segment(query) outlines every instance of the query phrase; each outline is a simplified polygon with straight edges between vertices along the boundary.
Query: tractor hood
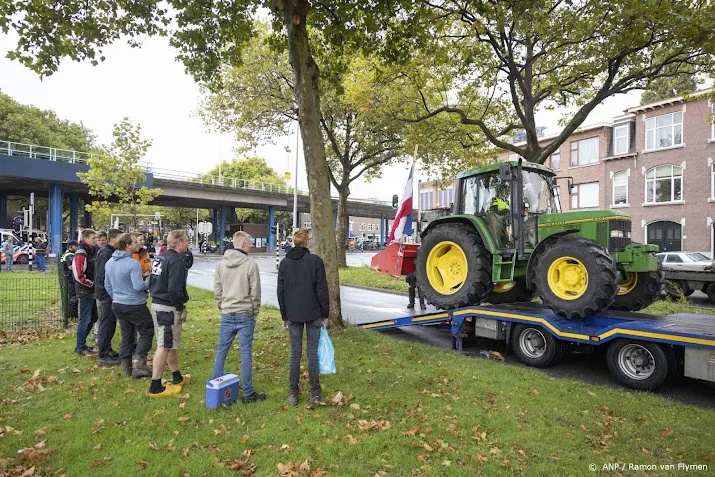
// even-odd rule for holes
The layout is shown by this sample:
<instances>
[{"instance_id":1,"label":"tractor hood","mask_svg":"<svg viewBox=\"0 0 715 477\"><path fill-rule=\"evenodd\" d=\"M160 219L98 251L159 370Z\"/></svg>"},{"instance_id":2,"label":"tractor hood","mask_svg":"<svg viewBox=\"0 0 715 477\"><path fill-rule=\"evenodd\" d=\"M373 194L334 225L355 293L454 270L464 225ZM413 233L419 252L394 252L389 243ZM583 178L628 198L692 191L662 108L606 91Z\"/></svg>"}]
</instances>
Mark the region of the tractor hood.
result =
<instances>
[{"instance_id":1,"label":"tractor hood","mask_svg":"<svg viewBox=\"0 0 715 477\"><path fill-rule=\"evenodd\" d=\"M615 210L592 210L588 211L575 211L552 214L544 214L539 216L538 227L559 227L614 220L631 220L630 216L622 212Z\"/></svg>"}]
</instances>

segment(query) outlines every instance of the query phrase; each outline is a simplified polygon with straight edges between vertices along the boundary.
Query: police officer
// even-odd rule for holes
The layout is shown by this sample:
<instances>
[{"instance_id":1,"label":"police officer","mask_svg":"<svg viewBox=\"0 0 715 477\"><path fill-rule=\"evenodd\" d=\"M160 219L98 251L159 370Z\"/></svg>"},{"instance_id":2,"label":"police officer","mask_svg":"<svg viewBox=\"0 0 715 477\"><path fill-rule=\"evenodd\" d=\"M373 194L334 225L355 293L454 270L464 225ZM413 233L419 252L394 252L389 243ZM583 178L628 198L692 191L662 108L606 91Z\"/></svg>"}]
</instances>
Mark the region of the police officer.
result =
<instances>
[{"instance_id":1,"label":"police officer","mask_svg":"<svg viewBox=\"0 0 715 477\"><path fill-rule=\"evenodd\" d=\"M67 244L67 249L61 257L59 265L60 269L60 286L62 293L63 309L67 310L67 316L70 318L78 318L78 303L75 290L74 281L72 274L72 264L74 255L79 245L76 240L70 240Z\"/></svg>"},{"instance_id":2,"label":"police officer","mask_svg":"<svg viewBox=\"0 0 715 477\"><path fill-rule=\"evenodd\" d=\"M409 309L415 309L415 293L416 291L419 297L420 307L423 311L426 309L425 299L420 289L417 285L417 280L415 272L414 272L406 276L406 281L409 287L409 301L407 307Z\"/></svg>"}]
</instances>

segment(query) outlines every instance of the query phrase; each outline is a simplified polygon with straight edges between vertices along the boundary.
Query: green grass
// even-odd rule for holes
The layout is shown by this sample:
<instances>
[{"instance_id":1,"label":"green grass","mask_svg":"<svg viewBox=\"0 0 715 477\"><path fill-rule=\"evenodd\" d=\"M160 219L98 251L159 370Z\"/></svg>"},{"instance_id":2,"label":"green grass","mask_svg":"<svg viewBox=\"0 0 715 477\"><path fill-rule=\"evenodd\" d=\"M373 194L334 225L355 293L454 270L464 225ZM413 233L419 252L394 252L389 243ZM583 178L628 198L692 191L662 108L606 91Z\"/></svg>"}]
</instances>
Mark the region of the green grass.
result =
<instances>
[{"instance_id":1,"label":"green grass","mask_svg":"<svg viewBox=\"0 0 715 477\"><path fill-rule=\"evenodd\" d=\"M585 475L590 462L601 468L605 463L668 464L680 462L710 465L715 425L715 412L677 403L653 394L612 389L548 376L537 370L466 357L426 345L398 341L380 334L351 327L331 333L336 352L337 374L320 377L326 396L353 397L345 404L305 409L305 392L298 407L286 406L289 343L276 310L263 310L257 322L254 349L254 383L257 390L268 392L269 400L248 406L238 403L221 410L204 409L204 381L210 377L220 319L210 292L193 289L180 354L181 370L193 376L182 397L150 400L145 396L149 383L125 377L118 369L97 369L93 360L73 355L74 336L66 334L24 345L0 346L0 475L4 467L37 465L37 470L48 468L53 475L237 475L222 464L231 459L234 467L248 469L255 465L254 475L279 476L278 464L307 462L312 472L319 469L336 476L485 475ZM238 371L238 350L231 349L226 370ZM649 475L669 475L666 471L655 470Z\"/></svg>"},{"instance_id":2,"label":"green grass","mask_svg":"<svg viewBox=\"0 0 715 477\"><path fill-rule=\"evenodd\" d=\"M58 275L56 269L45 273L35 272L16 272L8 273L3 270L0 274L0 330L38 326L50 320L53 326L61 325L61 308Z\"/></svg>"},{"instance_id":3,"label":"green grass","mask_svg":"<svg viewBox=\"0 0 715 477\"><path fill-rule=\"evenodd\" d=\"M340 283L344 285L355 285L367 287L378 288L389 290L408 292L408 286L404 278L399 279L373 270L366 266L359 267L350 267L339 270L339 275Z\"/></svg>"}]
</instances>

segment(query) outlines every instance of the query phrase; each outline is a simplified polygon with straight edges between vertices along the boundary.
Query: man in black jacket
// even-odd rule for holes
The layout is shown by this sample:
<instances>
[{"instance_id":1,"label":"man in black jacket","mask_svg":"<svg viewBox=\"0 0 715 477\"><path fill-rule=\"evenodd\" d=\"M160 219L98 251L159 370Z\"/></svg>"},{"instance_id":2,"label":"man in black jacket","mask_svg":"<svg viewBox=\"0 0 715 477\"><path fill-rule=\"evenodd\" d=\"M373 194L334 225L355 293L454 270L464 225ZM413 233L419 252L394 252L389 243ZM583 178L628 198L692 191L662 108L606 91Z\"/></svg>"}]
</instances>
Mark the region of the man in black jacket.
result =
<instances>
[{"instance_id":1,"label":"man in black jacket","mask_svg":"<svg viewBox=\"0 0 715 477\"><path fill-rule=\"evenodd\" d=\"M303 328L305 327L307 336L307 355L310 386L310 405L324 400L319 380L318 347L321 325L326 327L329 314L329 296L324 264L320 257L309 252L308 247L309 243L307 230L301 229L294 234L293 239L294 246L286 255L285 259L281 261L278 274L277 289L278 298L284 329L289 330L291 343L288 402L292 405L298 404L300 364L302 351Z\"/></svg>"},{"instance_id":2,"label":"man in black jacket","mask_svg":"<svg viewBox=\"0 0 715 477\"><path fill-rule=\"evenodd\" d=\"M122 231L115 229L111 229L106 233L107 243L97 252L95 264L95 270L94 291L99 317L98 324L98 366L113 366L121 364L117 353L111 349L111 342L116 331L116 325L117 321L116 316L112 310L112 300L105 288L105 267L107 263L116 249Z\"/></svg>"},{"instance_id":3,"label":"man in black jacket","mask_svg":"<svg viewBox=\"0 0 715 477\"><path fill-rule=\"evenodd\" d=\"M183 324L187 317L185 304L189 299L186 289L187 267L181 256L188 250L189 242L186 233L181 230L174 230L169 233L167 240L169 249L164 253L155 257L151 270L151 291L152 299L151 312L154 324L157 347L153 361L153 369L152 380L149 392L150 397L172 396L181 392L183 386L189 382L189 375L182 376L178 364L178 348L180 343ZM164 387L161 383L161 379L164 368L167 363L172 374L171 384Z\"/></svg>"}]
</instances>

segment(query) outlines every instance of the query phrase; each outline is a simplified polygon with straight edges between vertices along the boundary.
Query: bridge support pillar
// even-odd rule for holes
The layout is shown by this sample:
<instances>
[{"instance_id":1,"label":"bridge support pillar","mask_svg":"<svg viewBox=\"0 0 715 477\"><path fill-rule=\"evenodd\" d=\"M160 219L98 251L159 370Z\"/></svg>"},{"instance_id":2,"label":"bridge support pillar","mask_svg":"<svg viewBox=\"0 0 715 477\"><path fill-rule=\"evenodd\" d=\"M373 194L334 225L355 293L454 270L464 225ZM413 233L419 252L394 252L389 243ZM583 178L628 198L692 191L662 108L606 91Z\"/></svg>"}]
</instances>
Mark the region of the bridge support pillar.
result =
<instances>
[{"instance_id":1,"label":"bridge support pillar","mask_svg":"<svg viewBox=\"0 0 715 477\"><path fill-rule=\"evenodd\" d=\"M48 218L48 236L52 249L50 256L55 256L62 253L62 240L63 222L62 218L63 204L63 192L61 184L49 183L49 202L48 207L49 211Z\"/></svg>"},{"instance_id":2,"label":"bridge support pillar","mask_svg":"<svg viewBox=\"0 0 715 477\"><path fill-rule=\"evenodd\" d=\"M79 206L77 193L70 193L70 208L69 231L68 240L75 240L77 237L78 211Z\"/></svg>"},{"instance_id":3,"label":"bridge support pillar","mask_svg":"<svg viewBox=\"0 0 715 477\"><path fill-rule=\"evenodd\" d=\"M218 227L219 229L219 211L218 207L213 209L212 222L213 226L211 236L212 234L212 241L214 242L218 242L217 238L219 233Z\"/></svg>"},{"instance_id":4,"label":"bridge support pillar","mask_svg":"<svg viewBox=\"0 0 715 477\"><path fill-rule=\"evenodd\" d=\"M226 232L225 228L226 216L226 205L221 204L219 208L219 238L218 236L219 244L219 250L222 255L225 250L225 242L224 240Z\"/></svg>"},{"instance_id":5,"label":"bridge support pillar","mask_svg":"<svg viewBox=\"0 0 715 477\"><path fill-rule=\"evenodd\" d=\"M92 224L92 214L91 212L84 209L83 214L83 228L91 228ZM73 237L73 239L77 240L77 237Z\"/></svg>"},{"instance_id":6,"label":"bridge support pillar","mask_svg":"<svg viewBox=\"0 0 715 477\"><path fill-rule=\"evenodd\" d=\"M237 217L236 210L233 206L230 210L230 219L229 223L232 224L236 224L238 221Z\"/></svg>"},{"instance_id":7,"label":"bridge support pillar","mask_svg":"<svg viewBox=\"0 0 715 477\"><path fill-rule=\"evenodd\" d=\"M9 228L7 222L7 194L4 192L0 192L0 228Z\"/></svg>"},{"instance_id":8,"label":"bridge support pillar","mask_svg":"<svg viewBox=\"0 0 715 477\"><path fill-rule=\"evenodd\" d=\"M382 244L386 242L386 230L385 217L381 215L380 222L380 244Z\"/></svg>"},{"instance_id":9,"label":"bridge support pillar","mask_svg":"<svg viewBox=\"0 0 715 477\"><path fill-rule=\"evenodd\" d=\"M270 252L275 250L276 246L275 223L275 206L269 206L268 211L268 246L267 251Z\"/></svg>"}]
</instances>

